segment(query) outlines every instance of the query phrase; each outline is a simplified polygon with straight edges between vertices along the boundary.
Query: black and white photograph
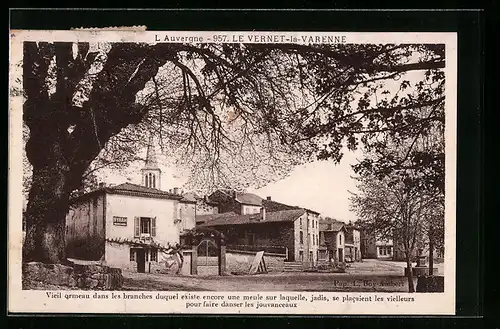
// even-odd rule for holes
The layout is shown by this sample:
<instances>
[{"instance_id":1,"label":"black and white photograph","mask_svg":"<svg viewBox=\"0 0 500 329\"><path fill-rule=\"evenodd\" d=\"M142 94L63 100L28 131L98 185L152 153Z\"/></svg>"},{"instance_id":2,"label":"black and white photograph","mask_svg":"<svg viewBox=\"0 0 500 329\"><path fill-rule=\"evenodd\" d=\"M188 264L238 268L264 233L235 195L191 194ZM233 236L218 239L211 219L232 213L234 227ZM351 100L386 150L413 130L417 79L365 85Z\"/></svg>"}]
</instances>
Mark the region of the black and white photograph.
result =
<instances>
[{"instance_id":1,"label":"black and white photograph","mask_svg":"<svg viewBox=\"0 0 500 329\"><path fill-rule=\"evenodd\" d=\"M359 313L362 306L381 312L397 312L415 302L431 313L429 300L442 304L443 312L453 312L455 250L454 183L456 94L456 42L454 34L413 33L373 34L368 33L88 31L69 31L12 31L10 69L10 182L15 181L9 205L9 275L20 282L9 284L19 294L40 293L44 303L60 304L65 310L82 305L102 307L106 299L124 312L154 303L181 312L282 312L347 312L346 303ZM26 307L27 297L17 302L19 308Z\"/></svg>"}]
</instances>

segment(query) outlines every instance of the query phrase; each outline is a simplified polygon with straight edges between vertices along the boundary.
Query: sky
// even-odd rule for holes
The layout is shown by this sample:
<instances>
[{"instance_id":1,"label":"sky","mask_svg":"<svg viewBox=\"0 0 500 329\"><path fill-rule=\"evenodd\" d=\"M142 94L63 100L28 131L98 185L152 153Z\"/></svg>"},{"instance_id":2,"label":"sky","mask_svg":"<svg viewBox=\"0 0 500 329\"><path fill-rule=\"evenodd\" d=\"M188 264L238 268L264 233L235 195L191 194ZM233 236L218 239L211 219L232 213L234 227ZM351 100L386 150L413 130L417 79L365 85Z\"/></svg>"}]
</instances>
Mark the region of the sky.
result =
<instances>
[{"instance_id":1,"label":"sky","mask_svg":"<svg viewBox=\"0 0 500 329\"><path fill-rule=\"evenodd\" d=\"M323 216L331 217L344 222L357 220L355 214L349 211L349 191L356 192L355 181L351 178L353 174L351 165L356 163L356 153L346 153L339 164L329 161L317 161L296 167L286 178L269 184L261 188L250 188L245 191L257 194L263 198L269 196L275 201L291 205L307 208L318 212ZM119 173L107 171L99 175L102 180L108 184L120 184L126 182L141 184L140 170L143 164L135 163L125 170ZM161 190L167 190L182 186L186 180L179 171L162 165L161 155L157 153L159 166L162 170L161 183Z\"/></svg>"}]
</instances>

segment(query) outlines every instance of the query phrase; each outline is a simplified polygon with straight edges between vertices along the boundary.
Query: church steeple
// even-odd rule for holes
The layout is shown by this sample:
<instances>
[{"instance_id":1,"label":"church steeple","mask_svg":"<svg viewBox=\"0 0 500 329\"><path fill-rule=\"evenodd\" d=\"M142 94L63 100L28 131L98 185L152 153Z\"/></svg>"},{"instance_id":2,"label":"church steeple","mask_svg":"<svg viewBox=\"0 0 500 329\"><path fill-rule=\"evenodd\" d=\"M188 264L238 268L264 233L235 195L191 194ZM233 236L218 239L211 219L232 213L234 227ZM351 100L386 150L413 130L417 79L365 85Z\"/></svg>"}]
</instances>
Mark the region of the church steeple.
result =
<instances>
[{"instance_id":1,"label":"church steeple","mask_svg":"<svg viewBox=\"0 0 500 329\"><path fill-rule=\"evenodd\" d=\"M142 185L149 188L161 189L161 171L158 165L156 155L155 146L153 140L153 136L151 135L148 143L146 155L145 165L141 171L142 181Z\"/></svg>"},{"instance_id":2,"label":"church steeple","mask_svg":"<svg viewBox=\"0 0 500 329\"><path fill-rule=\"evenodd\" d=\"M144 170L145 169L158 169L158 167L155 149L153 142L153 136L150 136L148 144L146 157Z\"/></svg>"}]
</instances>

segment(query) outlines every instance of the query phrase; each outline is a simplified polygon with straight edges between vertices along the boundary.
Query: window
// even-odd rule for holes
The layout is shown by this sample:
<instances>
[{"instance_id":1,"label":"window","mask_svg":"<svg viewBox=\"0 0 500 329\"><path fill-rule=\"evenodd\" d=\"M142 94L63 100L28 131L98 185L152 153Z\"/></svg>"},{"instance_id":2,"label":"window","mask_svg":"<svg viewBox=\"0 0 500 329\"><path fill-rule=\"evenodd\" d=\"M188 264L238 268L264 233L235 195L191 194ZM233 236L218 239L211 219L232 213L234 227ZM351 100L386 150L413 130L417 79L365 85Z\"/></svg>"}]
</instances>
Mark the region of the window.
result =
<instances>
[{"instance_id":1,"label":"window","mask_svg":"<svg viewBox=\"0 0 500 329\"><path fill-rule=\"evenodd\" d=\"M311 236L309 232L308 234L308 238L306 239L308 239L308 243L311 244L312 244Z\"/></svg>"},{"instance_id":2,"label":"window","mask_svg":"<svg viewBox=\"0 0 500 329\"><path fill-rule=\"evenodd\" d=\"M300 221L299 222L300 228L302 228L302 218L298 220Z\"/></svg>"},{"instance_id":3,"label":"window","mask_svg":"<svg viewBox=\"0 0 500 329\"><path fill-rule=\"evenodd\" d=\"M392 247L389 246L389 247L380 246L379 249L379 255L384 256L390 256L392 253Z\"/></svg>"},{"instance_id":4,"label":"window","mask_svg":"<svg viewBox=\"0 0 500 329\"><path fill-rule=\"evenodd\" d=\"M144 236L142 235L149 236L156 236L156 218L139 217L135 217L135 237Z\"/></svg>"},{"instance_id":5,"label":"window","mask_svg":"<svg viewBox=\"0 0 500 329\"><path fill-rule=\"evenodd\" d=\"M113 216L113 225L118 226L127 226L127 217Z\"/></svg>"},{"instance_id":6,"label":"window","mask_svg":"<svg viewBox=\"0 0 500 329\"><path fill-rule=\"evenodd\" d=\"M303 244L303 233L304 232L300 231L300 243Z\"/></svg>"},{"instance_id":7,"label":"window","mask_svg":"<svg viewBox=\"0 0 500 329\"><path fill-rule=\"evenodd\" d=\"M140 227L140 233L143 234L150 234L151 225L150 221L151 222L149 218L141 218Z\"/></svg>"},{"instance_id":8,"label":"window","mask_svg":"<svg viewBox=\"0 0 500 329\"><path fill-rule=\"evenodd\" d=\"M339 234L339 245L343 244L342 243L342 236L343 235Z\"/></svg>"},{"instance_id":9,"label":"window","mask_svg":"<svg viewBox=\"0 0 500 329\"><path fill-rule=\"evenodd\" d=\"M301 251L303 250L299 251L299 257L300 261L303 261L303 251Z\"/></svg>"},{"instance_id":10,"label":"window","mask_svg":"<svg viewBox=\"0 0 500 329\"><path fill-rule=\"evenodd\" d=\"M156 263L157 259L157 251L158 253L157 249L151 249L150 251L151 255L150 257L150 261L155 261Z\"/></svg>"},{"instance_id":11,"label":"window","mask_svg":"<svg viewBox=\"0 0 500 329\"><path fill-rule=\"evenodd\" d=\"M130 261L135 261L135 250L131 248L130 251Z\"/></svg>"}]
</instances>

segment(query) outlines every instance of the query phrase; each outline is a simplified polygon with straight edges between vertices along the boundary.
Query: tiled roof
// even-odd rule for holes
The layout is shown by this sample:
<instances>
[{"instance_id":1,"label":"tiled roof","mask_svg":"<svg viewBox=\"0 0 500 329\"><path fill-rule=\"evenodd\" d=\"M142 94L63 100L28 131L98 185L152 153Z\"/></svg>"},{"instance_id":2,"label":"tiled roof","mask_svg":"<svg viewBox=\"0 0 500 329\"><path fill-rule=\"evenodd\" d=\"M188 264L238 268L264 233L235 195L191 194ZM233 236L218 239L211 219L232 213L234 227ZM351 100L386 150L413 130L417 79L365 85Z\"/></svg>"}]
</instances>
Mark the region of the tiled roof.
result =
<instances>
[{"instance_id":1,"label":"tiled roof","mask_svg":"<svg viewBox=\"0 0 500 329\"><path fill-rule=\"evenodd\" d=\"M237 214L229 216L224 214L196 216L196 221L198 222L206 216L211 216L211 220L200 226L217 226L230 225L253 224L260 224L272 222L290 222L295 220L305 213L305 209L295 209L293 210L288 210L273 212L267 212L264 220L262 220L262 213L253 214L245 215L237 215Z\"/></svg>"},{"instance_id":2,"label":"tiled roof","mask_svg":"<svg viewBox=\"0 0 500 329\"><path fill-rule=\"evenodd\" d=\"M254 194L245 192L237 192L236 195L236 201L237 201L243 204L250 205L262 206L262 198Z\"/></svg>"},{"instance_id":3,"label":"tiled roof","mask_svg":"<svg viewBox=\"0 0 500 329\"><path fill-rule=\"evenodd\" d=\"M187 194L183 194L182 197L181 202L188 203L195 203L197 202L196 195L193 193L185 193Z\"/></svg>"},{"instance_id":4,"label":"tiled roof","mask_svg":"<svg viewBox=\"0 0 500 329\"><path fill-rule=\"evenodd\" d=\"M128 182L116 186L104 188L109 193L124 194L131 195L144 196L160 198L164 198L176 200L180 200L183 198L182 195L173 194L168 192L153 188L151 188L135 184L129 183Z\"/></svg>"},{"instance_id":5,"label":"tiled roof","mask_svg":"<svg viewBox=\"0 0 500 329\"><path fill-rule=\"evenodd\" d=\"M320 221L319 225L320 231L340 231L345 225L345 223L339 221L335 221L333 220L331 221Z\"/></svg>"},{"instance_id":6,"label":"tiled roof","mask_svg":"<svg viewBox=\"0 0 500 329\"><path fill-rule=\"evenodd\" d=\"M299 208L300 207L287 205L282 203L270 200L264 199L262 200L262 204L266 210L270 212L286 210L299 209Z\"/></svg>"},{"instance_id":7,"label":"tiled roof","mask_svg":"<svg viewBox=\"0 0 500 329\"><path fill-rule=\"evenodd\" d=\"M242 204L251 205L262 206L262 198L252 193L244 192L238 192L234 190L228 189L219 189L218 192L222 193L223 194L227 197L235 199L238 202ZM211 196L217 193L217 191L216 190ZM214 200L215 203L218 200Z\"/></svg>"},{"instance_id":8,"label":"tiled roof","mask_svg":"<svg viewBox=\"0 0 500 329\"><path fill-rule=\"evenodd\" d=\"M266 199L262 199L262 205L269 211L292 210L290 209L304 209L309 212L312 213L319 215L319 213L310 209L300 207L296 206L293 206L285 204L271 200Z\"/></svg>"}]
</instances>

